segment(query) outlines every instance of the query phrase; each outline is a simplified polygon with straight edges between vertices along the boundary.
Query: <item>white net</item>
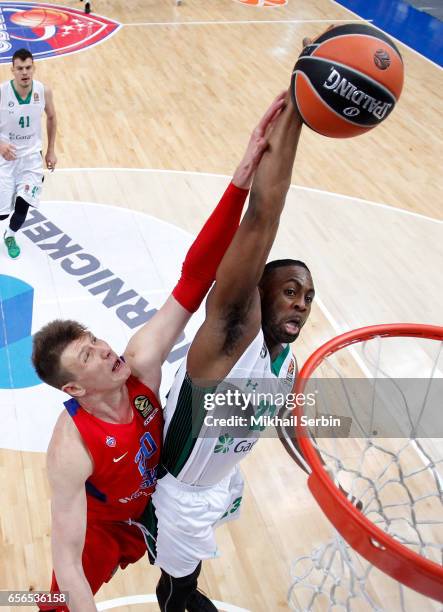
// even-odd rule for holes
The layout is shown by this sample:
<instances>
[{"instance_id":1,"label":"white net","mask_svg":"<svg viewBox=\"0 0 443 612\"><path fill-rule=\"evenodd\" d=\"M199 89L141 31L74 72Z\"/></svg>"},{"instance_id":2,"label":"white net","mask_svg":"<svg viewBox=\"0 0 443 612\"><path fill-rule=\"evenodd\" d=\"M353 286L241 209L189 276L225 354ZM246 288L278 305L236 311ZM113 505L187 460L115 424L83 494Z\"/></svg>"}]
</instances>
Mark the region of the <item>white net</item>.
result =
<instances>
[{"instance_id":1,"label":"white net","mask_svg":"<svg viewBox=\"0 0 443 612\"><path fill-rule=\"evenodd\" d=\"M441 566L443 559L443 355L441 342L414 338L376 338L364 343L342 349L325 359L308 382L304 394L315 393L315 405L305 407L305 415L311 419L310 433L312 442L334 483L346 491L369 520L400 543ZM332 540L315 548L311 554L296 558L291 569L292 582L289 594L290 608L297 610L407 610L443 610L442 605L405 587L377 569L350 548L336 531ZM331 420L340 416L338 428ZM325 414L330 421L325 427Z\"/></svg>"}]
</instances>

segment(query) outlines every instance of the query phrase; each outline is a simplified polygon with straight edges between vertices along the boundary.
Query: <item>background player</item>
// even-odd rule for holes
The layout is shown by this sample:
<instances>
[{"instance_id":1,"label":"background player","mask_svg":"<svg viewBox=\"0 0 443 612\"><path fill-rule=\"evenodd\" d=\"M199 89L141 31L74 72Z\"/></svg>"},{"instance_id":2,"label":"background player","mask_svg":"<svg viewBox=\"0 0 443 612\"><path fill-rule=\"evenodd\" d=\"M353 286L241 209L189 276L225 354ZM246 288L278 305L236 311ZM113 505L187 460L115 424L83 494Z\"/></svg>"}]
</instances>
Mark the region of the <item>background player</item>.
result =
<instances>
[{"instance_id":1,"label":"background player","mask_svg":"<svg viewBox=\"0 0 443 612\"><path fill-rule=\"evenodd\" d=\"M20 250L15 238L16 233L25 221L29 206L38 207L43 180L41 119L44 110L47 117L47 149L45 160L48 169L53 171L57 162L54 148L57 124L54 104L51 90L40 82L33 79L35 68L32 54L26 49L19 49L13 55L11 68L14 78L10 81L3 82L0 86L0 221L6 219L13 212L3 238L10 257L15 258L19 256Z\"/></svg>"},{"instance_id":2,"label":"background player","mask_svg":"<svg viewBox=\"0 0 443 612\"><path fill-rule=\"evenodd\" d=\"M72 396L58 420L48 450L48 470L52 493L52 552L57 583L53 578L52 590L62 589L70 593L70 612L88 612L96 609L93 596L102 584L111 578L116 569L138 560L147 549L138 529L122 521L139 518L154 488L162 440L163 415L157 396L161 379L161 366L184 328L193 311L197 309L214 279L216 269L238 226L242 208L259 161L267 145L265 133L284 103L282 97L276 99L252 134L246 153L222 199L187 254L180 281L161 309L131 339L121 360L105 341L96 338L76 321L54 321L35 334L33 359L37 372L44 381Z\"/></svg>"},{"instance_id":3,"label":"background player","mask_svg":"<svg viewBox=\"0 0 443 612\"><path fill-rule=\"evenodd\" d=\"M293 260L281 260L268 265L264 274L264 266L274 240L291 178L291 173L301 128L301 119L288 101L270 136L270 146L261 159L254 181L248 208L240 226L217 271L215 286L208 298L206 318L195 338L171 388L165 410L165 439L162 457L162 475L143 518L145 536L154 562L163 569L157 588L157 597L162 611L184 612L199 594L196 588L202 560L216 555L213 525L238 516L243 484L237 464L253 447L257 439L257 431L247 426L234 429L221 425L218 430L205 425L206 399L220 388L214 381L232 380L236 388L257 392L267 388L267 381L277 376L283 380L287 391L291 391L296 366L287 343L295 340L309 315L314 292L311 274L304 263ZM260 406L273 415L275 406ZM209 600L203 610L216 610ZM234 406L234 414L242 413Z\"/></svg>"}]
</instances>

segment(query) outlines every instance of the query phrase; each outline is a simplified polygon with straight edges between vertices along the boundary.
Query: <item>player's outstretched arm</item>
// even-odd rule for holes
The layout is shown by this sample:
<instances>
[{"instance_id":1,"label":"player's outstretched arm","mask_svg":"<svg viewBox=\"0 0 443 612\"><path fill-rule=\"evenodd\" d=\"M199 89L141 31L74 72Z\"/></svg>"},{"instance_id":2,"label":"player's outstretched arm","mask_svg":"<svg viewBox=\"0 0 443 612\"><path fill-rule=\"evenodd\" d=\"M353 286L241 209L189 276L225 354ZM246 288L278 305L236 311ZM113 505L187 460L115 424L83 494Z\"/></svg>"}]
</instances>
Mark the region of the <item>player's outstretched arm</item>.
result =
<instances>
[{"instance_id":1,"label":"player's outstretched arm","mask_svg":"<svg viewBox=\"0 0 443 612\"><path fill-rule=\"evenodd\" d=\"M156 392L159 388L161 377L161 367L183 331L192 313L197 310L214 281L217 268L238 227L244 203L259 163L267 147L265 133L283 105L283 96L280 101L274 105L272 112L266 115L252 133L244 155L234 173L232 180L221 199L189 250L183 265L182 275L172 294L158 311L131 339L125 352L125 358L134 374Z\"/></svg>"},{"instance_id":2,"label":"player's outstretched arm","mask_svg":"<svg viewBox=\"0 0 443 612\"><path fill-rule=\"evenodd\" d=\"M92 592L83 571L82 558L86 529L87 507L85 484L93 469L91 460L79 437L74 424L68 421L63 412L56 426L48 449L47 460L48 474L52 492L51 501L52 526L51 531L52 551L54 570L60 591L69 591L69 612L97 612Z\"/></svg>"},{"instance_id":3,"label":"player's outstretched arm","mask_svg":"<svg viewBox=\"0 0 443 612\"><path fill-rule=\"evenodd\" d=\"M278 117L269 136L269 145L261 159L253 182L249 205L241 224L217 271L216 284L208 300L206 320L195 338L188 355L187 368L192 378L218 379L225 377L233 365L257 333L261 323L261 314L257 286L276 234L287 191L290 184L293 164L301 128L301 120L285 93L285 107ZM272 113L274 105L281 103L281 95L273 103L266 113Z\"/></svg>"}]
</instances>

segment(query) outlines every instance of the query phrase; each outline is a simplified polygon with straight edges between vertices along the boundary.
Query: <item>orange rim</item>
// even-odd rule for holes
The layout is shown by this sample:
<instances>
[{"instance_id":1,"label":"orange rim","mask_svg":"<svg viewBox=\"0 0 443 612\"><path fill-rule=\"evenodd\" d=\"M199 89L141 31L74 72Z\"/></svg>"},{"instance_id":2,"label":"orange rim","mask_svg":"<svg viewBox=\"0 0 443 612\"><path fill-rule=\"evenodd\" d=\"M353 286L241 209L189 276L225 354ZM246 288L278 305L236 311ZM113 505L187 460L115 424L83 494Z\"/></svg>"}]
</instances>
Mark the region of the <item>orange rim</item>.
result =
<instances>
[{"instance_id":1,"label":"orange rim","mask_svg":"<svg viewBox=\"0 0 443 612\"><path fill-rule=\"evenodd\" d=\"M312 469L308 482L311 492L327 517L350 545L354 549L371 563L398 581L428 597L443 602L443 567L419 555L400 543L375 525L358 510L335 485L322 464L318 453L313 446L306 426L301 425L302 407L298 406L292 411L297 418L296 434L304 457ZM299 373L294 388L294 394L303 393L307 382L320 363L328 356L347 346L377 337L419 337L443 341L443 327L430 325L412 324L386 324L360 328L340 335L321 346L310 356Z\"/></svg>"}]
</instances>

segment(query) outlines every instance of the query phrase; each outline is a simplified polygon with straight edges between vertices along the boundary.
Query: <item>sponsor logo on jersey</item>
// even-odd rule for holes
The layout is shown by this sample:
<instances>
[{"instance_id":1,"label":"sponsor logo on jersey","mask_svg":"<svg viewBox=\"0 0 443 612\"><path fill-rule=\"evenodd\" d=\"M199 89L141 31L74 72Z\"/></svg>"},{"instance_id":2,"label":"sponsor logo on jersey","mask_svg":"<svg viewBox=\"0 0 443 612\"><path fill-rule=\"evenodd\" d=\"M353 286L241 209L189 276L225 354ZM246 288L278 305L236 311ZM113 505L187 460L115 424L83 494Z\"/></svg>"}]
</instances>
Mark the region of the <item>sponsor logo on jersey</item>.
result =
<instances>
[{"instance_id":1,"label":"sponsor logo on jersey","mask_svg":"<svg viewBox=\"0 0 443 612\"><path fill-rule=\"evenodd\" d=\"M148 397L144 395L138 395L134 400L134 405L137 411L141 414L143 418L146 418L149 414L154 408Z\"/></svg>"},{"instance_id":2,"label":"sponsor logo on jersey","mask_svg":"<svg viewBox=\"0 0 443 612\"><path fill-rule=\"evenodd\" d=\"M234 440L232 437L226 434L227 435L223 435L219 436L218 441L214 449L214 453L225 453L229 452L230 448L229 447L233 444Z\"/></svg>"},{"instance_id":3,"label":"sponsor logo on jersey","mask_svg":"<svg viewBox=\"0 0 443 612\"><path fill-rule=\"evenodd\" d=\"M377 120L382 120L388 111L393 105L393 103L380 101L376 99L357 87L340 74L340 72L333 66L331 66L331 71L323 86L325 89L332 90L341 97L351 101L355 104L374 116Z\"/></svg>"},{"instance_id":4,"label":"sponsor logo on jersey","mask_svg":"<svg viewBox=\"0 0 443 612\"><path fill-rule=\"evenodd\" d=\"M81 10L45 3L0 1L0 63L10 62L15 51L24 47L28 48L36 59L44 58L77 52L99 43L114 34L121 26L118 22L97 15L85 14Z\"/></svg>"},{"instance_id":5,"label":"sponsor logo on jersey","mask_svg":"<svg viewBox=\"0 0 443 612\"><path fill-rule=\"evenodd\" d=\"M144 424L145 427L154 419L159 410L159 408L155 408L155 410L145 419Z\"/></svg>"},{"instance_id":6,"label":"sponsor logo on jersey","mask_svg":"<svg viewBox=\"0 0 443 612\"><path fill-rule=\"evenodd\" d=\"M234 448L234 452L237 453L245 453L250 452L255 444L256 444L257 440L251 441L253 442L246 440L241 440L243 441L238 442Z\"/></svg>"},{"instance_id":7,"label":"sponsor logo on jersey","mask_svg":"<svg viewBox=\"0 0 443 612\"><path fill-rule=\"evenodd\" d=\"M126 451L126 452L118 457L114 457L113 460L114 463L116 463L123 459L128 453L130 451Z\"/></svg>"},{"instance_id":8,"label":"sponsor logo on jersey","mask_svg":"<svg viewBox=\"0 0 443 612\"><path fill-rule=\"evenodd\" d=\"M125 498L120 498L118 501L121 503L128 503L142 496L148 497L149 494L145 491L138 490L135 492L130 496Z\"/></svg>"},{"instance_id":9,"label":"sponsor logo on jersey","mask_svg":"<svg viewBox=\"0 0 443 612\"><path fill-rule=\"evenodd\" d=\"M34 134L23 135L19 134L14 134L13 132L9 132L9 140L16 140L21 141L30 140L33 138ZM29 185L28 188L29 190Z\"/></svg>"},{"instance_id":10,"label":"sponsor logo on jersey","mask_svg":"<svg viewBox=\"0 0 443 612\"><path fill-rule=\"evenodd\" d=\"M8 105L9 107L13 107L14 106L14 102L13 101L9 101Z\"/></svg>"},{"instance_id":11,"label":"sponsor logo on jersey","mask_svg":"<svg viewBox=\"0 0 443 612\"><path fill-rule=\"evenodd\" d=\"M250 451L256 443L258 439L250 440L245 439L240 441L233 447L232 446L234 442L234 438L228 434L224 434L219 437L216 445L214 449L214 453L228 453L232 448L235 453L246 453Z\"/></svg>"},{"instance_id":12,"label":"sponsor logo on jersey","mask_svg":"<svg viewBox=\"0 0 443 612\"><path fill-rule=\"evenodd\" d=\"M34 92L33 98L35 103L38 103L40 99L39 96L40 95L36 92Z\"/></svg>"},{"instance_id":13,"label":"sponsor logo on jersey","mask_svg":"<svg viewBox=\"0 0 443 612\"><path fill-rule=\"evenodd\" d=\"M105 442L107 446L111 447L115 447L116 445L116 441L115 437L111 436L107 436Z\"/></svg>"},{"instance_id":14,"label":"sponsor logo on jersey","mask_svg":"<svg viewBox=\"0 0 443 612\"><path fill-rule=\"evenodd\" d=\"M268 352L267 348L265 344L263 344L263 346L261 350L260 355L261 358L265 358L267 356Z\"/></svg>"}]
</instances>

